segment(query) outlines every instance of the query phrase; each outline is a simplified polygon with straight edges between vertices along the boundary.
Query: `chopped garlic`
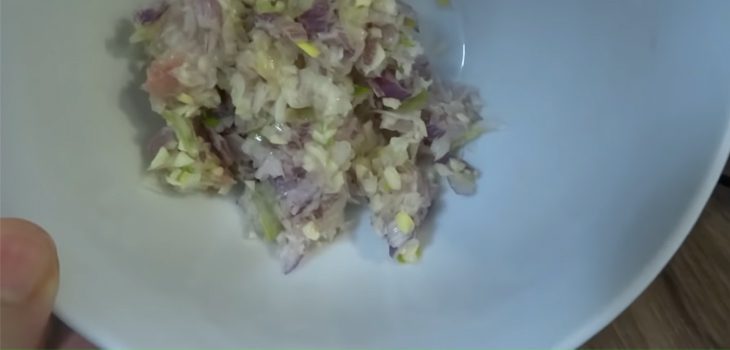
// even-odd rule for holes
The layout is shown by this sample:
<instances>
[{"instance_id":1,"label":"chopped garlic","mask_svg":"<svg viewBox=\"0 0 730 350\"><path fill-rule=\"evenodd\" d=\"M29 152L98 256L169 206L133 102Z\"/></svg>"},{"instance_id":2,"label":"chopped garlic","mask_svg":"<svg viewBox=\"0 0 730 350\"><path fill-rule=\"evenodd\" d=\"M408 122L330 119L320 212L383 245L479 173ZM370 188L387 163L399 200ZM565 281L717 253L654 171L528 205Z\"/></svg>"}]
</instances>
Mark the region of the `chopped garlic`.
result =
<instances>
[{"instance_id":1,"label":"chopped garlic","mask_svg":"<svg viewBox=\"0 0 730 350\"><path fill-rule=\"evenodd\" d=\"M466 164L463 162L455 158L451 158L449 161L449 167L456 172L461 172L466 168Z\"/></svg>"},{"instance_id":2,"label":"chopped garlic","mask_svg":"<svg viewBox=\"0 0 730 350\"><path fill-rule=\"evenodd\" d=\"M182 93L177 96L177 100L183 104L192 105L194 104L194 100L191 95L184 93Z\"/></svg>"},{"instance_id":3,"label":"chopped garlic","mask_svg":"<svg viewBox=\"0 0 730 350\"><path fill-rule=\"evenodd\" d=\"M373 72L378 68L386 61L387 55L385 51L380 43L376 43L375 49L372 62L370 65L363 65L361 68L364 74L369 74Z\"/></svg>"},{"instance_id":4,"label":"chopped garlic","mask_svg":"<svg viewBox=\"0 0 730 350\"><path fill-rule=\"evenodd\" d=\"M302 227L302 232L304 236L313 241L315 241L319 239L321 235L319 231L317 230L315 225L313 221L310 221Z\"/></svg>"},{"instance_id":5,"label":"chopped garlic","mask_svg":"<svg viewBox=\"0 0 730 350\"><path fill-rule=\"evenodd\" d=\"M381 100L384 106L390 108L394 110L398 109L400 107L401 103L398 99L386 97Z\"/></svg>"},{"instance_id":6,"label":"chopped garlic","mask_svg":"<svg viewBox=\"0 0 730 350\"><path fill-rule=\"evenodd\" d=\"M211 172L212 175L216 176L220 176L224 175L225 171L222 167L218 166L219 167L215 167Z\"/></svg>"},{"instance_id":7,"label":"chopped garlic","mask_svg":"<svg viewBox=\"0 0 730 350\"><path fill-rule=\"evenodd\" d=\"M256 184L256 182L251 180L245 180L244 183L247 189L251 190L255 190Z\"/></svg>"},{"instance_id":8,"label":"chopped garlic","mask_svg":"<svg viewBox=\"0 0 730 350\"><path fill-rule=\"evenodd\" d=\"M268 139L269 142L276 145L284 145L290 141L282 135L282 133L277 131L273 126L267 126L262 129L261 134Z\"/></svg>"},{"instance_id":9,"label":"chopped garlic","mask_svg":"<svg viewBox=\"0 0 730 350\"><path fill-rule=\"evenodd\" d=\"M356 175L358 179L363 179L366 175L370 173L369 169L365 166L361 164L356 164L354 168L355 170Z\"/></svg>"},{"instance_id":10,"label":"chopped garlic","mask_svg":"<svg viewBox=\"0 0 730 350\"><path fill-rule=\"evenodd\" d=\"M332 193L334 193L339 192L342 188L344 186L345 182L344 174L342 172L338 172L331 176L330 181L326 186L326 189L330 189Z\"/></svg>"},{"instance_id":11,"label":"chopped garlic","mask_svg":"<svg viewBox=\"0 0 730 350\"><path fill-rule=\"evenodd\" d=\"M367 194L372 195L376 193L377 191L377 182L376 178L372 177L368 177L361 180L362 185L364 190Z\"/></svg>"},{"instance_id":12,"label":"chopped garlic","mask_svg":"<svg viewBox=\"0 0 730 350\"><path fill-rule=\"evenodd\" d=\"M374 0L373 4L373 8L378 11L379 11L388 15L396 15L397 13L397 5L395 0Z\"/></svg>"},{"instance_id":13,"label":"chopped garlic","mask_svg":"<svg viewBox=\"0 0 730 350\"><path fill-rule=\"evenodd\" d=\"M457 113L456 116L457 119L461 122L465 124L469 124L470 123L470 119L469 118L466 114L462 113Z\"/></svg>"},{"instance_id":14,"label":"chopped garlic","mask_svg":"<svg viewBox=\"0 0 730 350\"><path fill-rule=\"evenodd\" d=\"M333 128L329 128L331 129L320 130L316 129L312 132L312 138L316 141L323 145L328 143L334 136L336 134L337 130Z\"/></svg>"},{"instance_id":15,"label":"chopped garlic","mask_svg":"<svg viewBox=\"0 0 730 350\"><path fill-rule=\"evenodd\" d=\"M376 194L371 197L370 202L370 206L372 210L376 212L382 210L385 204L381 195L377 194Z\"/></svg>"},{"instance_id":16,"label":"chopped garlic","mask_svg":"<svg viewBox=\"0 0 730 350\"><path fill-rule=\"evenodd\" d=\"M400 175L394 166L389 166L385 168L383 175L385 179L386 183L390 189L397 191L401 189L401 179Z\"/></svg>"},{"instance_id":17,"label":"chopped garlic","mask_svg":"<svg viewBox=\"0 0 730 350\"><path fill-rule=\"evenodd\" d=\"M320 162L323 165L327 163L328 158L328 154L326 150L321 146L314 143L310 142L305 145L305 149L309 155L310 155Z\"/></svg>"},{"instance_id":18,"label":"chopped garlic","mask_svg":"<svg viewBox=\"0 0 730 350\"><path fill-rule=\"evenodd\" d=\"M375 39L381 39L382 37L382 30L379 28L375 26L374 26L369 29L369 37Z\"/></svg>"},{"instance_id":19,"label":"chopped garlic","mask_svg":"<svg viewBox=\"0 0 730 350\"><path fill-rule=\"evenodd\" d=\"M449 167L445 165L440 163L435 163L434 166L435 171L441 176L448 176L453 174L453 172Z\"/></svg>"}]
</instances>

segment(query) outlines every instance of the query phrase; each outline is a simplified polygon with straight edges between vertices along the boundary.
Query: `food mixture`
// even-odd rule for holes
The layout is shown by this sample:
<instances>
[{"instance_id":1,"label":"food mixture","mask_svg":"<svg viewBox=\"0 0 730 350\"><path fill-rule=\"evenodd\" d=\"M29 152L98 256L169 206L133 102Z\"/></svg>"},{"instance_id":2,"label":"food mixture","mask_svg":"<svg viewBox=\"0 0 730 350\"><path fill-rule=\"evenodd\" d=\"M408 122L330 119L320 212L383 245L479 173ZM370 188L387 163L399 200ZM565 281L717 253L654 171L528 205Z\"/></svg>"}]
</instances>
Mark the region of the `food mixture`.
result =
<instances>
[{"instance_id":1,"label":"food mixture","mask_svg":"<svg viewBox=\"0 0 730 350\"><path fill-rule=\"evenodd\" d=\"M435 78L418 38L419 23L412 7L397 0L170 0L139 11L134 20L136 30L131 40L144 46L149 59L143 89L149 93L152 109L163 117L167 124L149 142L151 162L149 170L158 174L169 186L181 192L203 191L225 194L238 185L244 191L239 203L259 236L278 245L285 273L292 271L309 251L346 230L345 208L353 203L368 203L373 228L387 244L391 256L398 262L411 263L420 258L419 228L437 195L441 178L445 178L457 194L473 194L477 172L458 155L462 146L482 134L479 97L475 90Z\"/></svg>"}]
</instances>

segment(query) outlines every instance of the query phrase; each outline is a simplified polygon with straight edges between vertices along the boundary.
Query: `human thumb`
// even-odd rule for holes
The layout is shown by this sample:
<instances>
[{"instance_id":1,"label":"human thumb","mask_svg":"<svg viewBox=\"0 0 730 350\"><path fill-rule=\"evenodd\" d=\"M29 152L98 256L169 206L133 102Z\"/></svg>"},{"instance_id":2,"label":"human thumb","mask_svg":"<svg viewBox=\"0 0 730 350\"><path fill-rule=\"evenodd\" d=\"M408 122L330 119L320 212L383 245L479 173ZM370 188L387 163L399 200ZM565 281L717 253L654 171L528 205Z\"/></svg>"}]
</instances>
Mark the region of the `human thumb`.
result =
<instances>
[{"instance_id":1,"label":"human thumb","mask_svg":"<svg viewBox=\"0 0 730 350\"><path fill-rule=\"evenodd\" d=\"M42 341L51 312L58 287L58 260L55 246L51 238L43 229L32 223L17 219L0 219L0 348L30 348L42 346Z\"/></svg>"}]
</instances>

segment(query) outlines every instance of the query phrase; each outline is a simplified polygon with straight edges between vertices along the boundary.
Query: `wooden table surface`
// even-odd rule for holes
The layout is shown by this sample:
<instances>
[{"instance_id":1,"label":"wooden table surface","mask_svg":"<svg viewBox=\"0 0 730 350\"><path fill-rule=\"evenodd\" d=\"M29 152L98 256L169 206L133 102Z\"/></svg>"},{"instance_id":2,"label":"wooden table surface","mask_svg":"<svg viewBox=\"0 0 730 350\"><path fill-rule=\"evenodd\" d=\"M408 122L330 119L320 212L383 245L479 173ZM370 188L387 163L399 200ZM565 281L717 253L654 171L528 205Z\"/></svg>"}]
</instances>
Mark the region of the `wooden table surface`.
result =
<instances>
[{"instance_id":1,"label":"wooden table surface","mask_svg":"<svg viewBox=\"0 0 730 350\"><path fill-rule=\"evenodd\" d=\"M706 206L701 217L684 243L665 269L640 297L612 323L582 347L587 348L730 348L730 188L718 185ZM730 165L725 172L730 174Z\"/></svg>"}]
</instances>

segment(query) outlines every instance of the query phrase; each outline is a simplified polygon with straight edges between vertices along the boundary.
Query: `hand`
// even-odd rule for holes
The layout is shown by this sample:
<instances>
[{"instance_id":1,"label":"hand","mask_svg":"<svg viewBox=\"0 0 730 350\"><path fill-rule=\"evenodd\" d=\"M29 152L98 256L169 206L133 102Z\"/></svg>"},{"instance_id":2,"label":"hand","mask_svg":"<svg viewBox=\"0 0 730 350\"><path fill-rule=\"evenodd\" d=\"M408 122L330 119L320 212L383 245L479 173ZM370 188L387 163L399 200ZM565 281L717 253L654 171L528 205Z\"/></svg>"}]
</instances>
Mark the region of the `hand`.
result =
<instances>
[{"instance_id":1,"label":"hand","mask_svg":"<svg viewBox=\"0 0 730 350\"><path fill-rule=\"evenodd\" d=\"M41 347L78 348L95 348L91 344L51 315L59 281L59 268L55 245L50 236L41 228L27 221L16 219L0 219L0 348L36 348Z\"/></svg>"}]
</instances>

